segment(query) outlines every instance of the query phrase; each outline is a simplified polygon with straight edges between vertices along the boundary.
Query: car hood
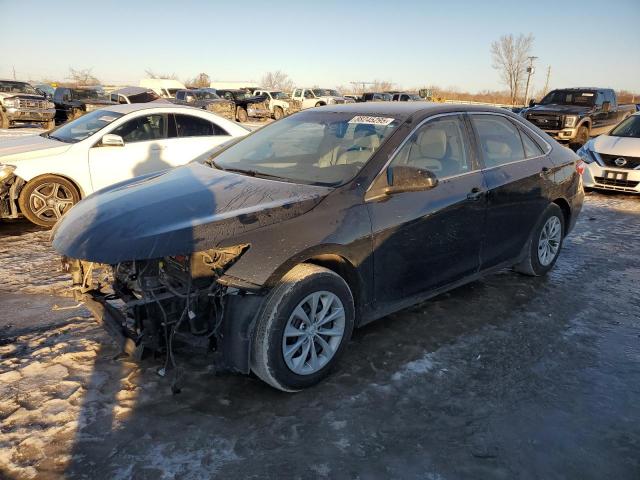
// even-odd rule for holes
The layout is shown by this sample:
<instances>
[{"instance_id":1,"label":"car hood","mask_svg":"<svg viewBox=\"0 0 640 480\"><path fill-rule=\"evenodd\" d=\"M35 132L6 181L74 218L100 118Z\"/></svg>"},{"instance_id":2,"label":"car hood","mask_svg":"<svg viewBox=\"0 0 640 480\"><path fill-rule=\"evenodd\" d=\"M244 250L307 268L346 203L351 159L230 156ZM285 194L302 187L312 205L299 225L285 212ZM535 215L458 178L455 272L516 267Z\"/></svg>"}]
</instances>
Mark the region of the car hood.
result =
<instances>
[{"instance_id":1,"label":"car hood","mask_svg":"<svg viewBox=\"0 0 640 480\"><path fill-rule=\"evenodd\" d=\"M587 113L592 109L589 107L569 105L563 105L551 104L549 105L538 105L531 107L527 109L527 113L549 113L570 114L581 115Z\"/></svg>"},{"instance_id":2,"label":"car hood","mask_svg":"<svg viewBox=\"0 0 640 480\"><path fill-rule=\"evenodd\" d=\"M21 160L46 156L56 155L64 152L70 148L71 144L64 143L59 141L43 137L39 135L29 135L21 137L11 138L4 141L0 144L0 163L6 163Z\"/></svg>"},{"instance_id":3,"label":"car hood","mask_svg":"<svg viewBox=\"0 0 640 480\"><path fill-rule=\"evenodd\" d=\"M592 148L595 152L600 153L632 157L640 157L640 138L620 137L604 135L601 135L592 140Z\"/></svg>"},{"instance_id":4,"label":"car hood","mask_svg":"<svg viewBox=\"0 0 640 480\"><path fill-rule=\"evenodd\" d=\"M67 213L55 227L53 233L53 246L60 253L69 257L102 263L115 264L123 261L140 260L183 254L214 248L222 243L232 244L235 236L298 216L312 209L332 189L324 187L295 184L252 177L214 169L197 162L159 174L131 180L99 191L80 202Z\"/></svg>"},{"instance_id":5,"label":"car hood","mask_svg":"<svg viewBox=\"0 0 640 480\"><path fill-rule=\"evenodd\" d=\"M7 98L23 98L37 100L45 100L45 97L41 95L33 94L9 92L0 92L0 98L4 99Z\"/></svg>"}]
</instances>

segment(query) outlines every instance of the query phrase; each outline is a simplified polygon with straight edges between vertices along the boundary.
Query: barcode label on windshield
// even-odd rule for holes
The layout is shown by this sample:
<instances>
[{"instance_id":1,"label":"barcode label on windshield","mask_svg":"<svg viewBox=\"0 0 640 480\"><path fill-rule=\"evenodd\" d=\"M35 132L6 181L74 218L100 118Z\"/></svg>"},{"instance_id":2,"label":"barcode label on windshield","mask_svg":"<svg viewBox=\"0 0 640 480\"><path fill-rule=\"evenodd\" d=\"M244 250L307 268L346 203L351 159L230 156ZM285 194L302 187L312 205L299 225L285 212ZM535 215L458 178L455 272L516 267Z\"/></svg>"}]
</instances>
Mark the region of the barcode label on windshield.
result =
<instances>
[{"instance_id":1,"label":"barcode label on windshield","mask_svg":"<svg viewBox=\"0 0 640 480\"><path fill-rule=\"evenodd\" d=\"M387 126L394 121L394 118L379 117L371 116L364 116L356 116L351 119L348 123L353 124L367 124Z\"/></svg>"}]
</instances>

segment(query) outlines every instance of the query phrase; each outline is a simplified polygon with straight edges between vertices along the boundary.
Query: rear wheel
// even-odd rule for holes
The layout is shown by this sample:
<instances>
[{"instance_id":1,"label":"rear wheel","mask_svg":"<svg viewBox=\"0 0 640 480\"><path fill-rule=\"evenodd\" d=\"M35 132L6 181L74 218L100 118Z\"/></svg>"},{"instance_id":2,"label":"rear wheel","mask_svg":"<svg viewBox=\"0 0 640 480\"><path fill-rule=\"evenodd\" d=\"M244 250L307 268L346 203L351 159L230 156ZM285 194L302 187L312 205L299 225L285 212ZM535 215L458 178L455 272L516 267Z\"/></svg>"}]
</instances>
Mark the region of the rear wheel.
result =
<instances>
[{"instance_id":1,"label":"rear wheel","mask_svg":"<svg viewBox=\"0 0 640 480\"><path fill-rule=\"evenodd\" d=\"M53 227L58 220L74 205L80 200L80 195L76 187L68 179L53 175L44 175L33 180L26 184L20 193L18 201L21 212L28 220L37 225L45 227Z\"/></svg>"},{"instance_id":2,"label":"rear wheel","mask_svg":"<svg viewBox=\"0 0 640 480\"><path fill-rule=\"evenodd\" d=\"M246 122L248 118L247 111L242 107L238 107L236 117L239 122Z\"/></svg>"},{"instance_id":3,"label":"rear wheel","mask_svg":"<svg viewBox=\"0 0 640 480\"><path fill-rule=\"evenodd\" d=\"M522 262L515 266L515 270L521 273L532 276L541 276L545 274L553 268L560 252L563 241L565 228L563 212L558 205L552 202L547 208L541 217L533 231L527 243L526 250L526 255Z\"/></svg>"},{"instance_id":4,"label":"rear wheel","mask_svg":"<svg viewBox=\"0 0 640 480\"><path fill-rule=\"evenodd\" d=\"M257 376L275 388L290 392L301 390L317 383L327 375L343 353L353 330L355 314L353 296L347 284L340 276L328 269L310 264L301 264L292 269L270 293L256 325L252 351L252 369Z\"/></svg>"},{"instance_id":5,"label":"rear wheel","mask_svg":"<svg viewBox=\"0 0 640 480\"><path fill-rule=\"evenodd\" d=\"M319 103L316 103L315 107L318 107L323 106L326 104L322 102L317 102Z\"/></svg>"}]
</instances>

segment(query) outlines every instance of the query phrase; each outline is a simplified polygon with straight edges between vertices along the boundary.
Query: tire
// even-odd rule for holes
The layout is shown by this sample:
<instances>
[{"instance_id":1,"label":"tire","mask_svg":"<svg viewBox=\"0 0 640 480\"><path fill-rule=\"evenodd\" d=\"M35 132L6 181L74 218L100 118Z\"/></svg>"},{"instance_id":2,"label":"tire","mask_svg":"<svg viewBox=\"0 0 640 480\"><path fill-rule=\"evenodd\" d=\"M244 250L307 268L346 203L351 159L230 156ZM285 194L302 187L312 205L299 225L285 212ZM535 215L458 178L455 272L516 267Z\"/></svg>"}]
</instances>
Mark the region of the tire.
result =
<instances>
[{"instance_id":1,"label":"tire","mask_svg":"<svg viewBox=\"0 0 640 480\"><path fill-rule=\"evenodd\" d=\"M247 111L242 107L238 107L237 109L236 118L239 122L246 122L248 119Z\"/></svg>"},{"instance_id":2,"label":"tire","mask_svg":"<svg viewBox=\"0 0 640 480\"><path fill-rule=\"evenodd\" d=\"M7 116L0 111L0 129L6 129L10 128L10 122Z\"/></svg>"},{"instance_id":3,"label":"tire","mask_svg":"<svg viewBox=\"0 0 640 480\"><path fill-rule=\"evenodd\" d=\"M278 120L284 117L284 112L282 108L280 107L275 107L274 110L274 119L277 120Z\"/></svg>"},{"instance_id":4,"label":"tire","mask_svg":"<svg viewBox=\"0 0 640 480\"><path fill-rule=\"evenodd\" d=\"M317 102L319 103L316 103L315 107L318 107L323 106L326 104L322 102Z\"/></svg>"},{"instance_id":5,"label":"tire","mask_svg":"<svg viewBox=\"0 0 640 480\"><path fill-rule=\"evenodd\" d=\"M517 272L531 276L540 276L544 275L552 269L556 262L562 247L565 230L565 222L563 213L559 206L552 202L543 213L532 232L525 247L526 255L524 259L514 267ZM545 242L545 237L551 237L546 243L547 247L544 246ZM544 256L543 251L551 254L551 256ZM554 224L559 231L553 229ZM552 235L549 235L550 232L556 232Z\"/></svg>"},{"instance_id":6,"label":"tire","mask_svg":"<svg viewBox=\"0 0 640 480\"><path fill-rule=\"evenodd\" d=\"M43 123L43 128L47 130L48 131L53 129L54 127L55 129L55 120L53 119Z\"/></svg>"},{"instance_id":7,"label":"tire","mask_svg":"<svg viewBox=\"0 0 640 480\"><path fill-rule=\"evenodd\" d=\"M590 136L590 131L588 126L584 126L579 127L576 137L571 144L571 148L576 150L585 144L589 140Z\"/></svg>"},{"instance_id":8,"label":"tire","mask_svg":"<svg viewBox=\"0 0 640 480\"><path fill-rule=\"evenodd\" d=\"M277 389L288 392L294 392L312 386L326 377L342 355L353 332L355 312L352 293L344 279L332 271L312 264L300 264L287 273L276 287L270 292L260 313L254 333L252 348L252 371L262 380ZM316 302L316 315L312 315L309 322L302 321L303 317L295 313L300 307L308 320L315 296L320 297ZM326 323L318 323L330 317L336 318ZM321 335L323 331L332 332L331 336ZM294 333L285 337L285 331ZM298 372L293 369L297 362ZM284 352L292 352L289 356ZM328 310L323 309L329 305Z\"/></svg>"},{"instance_id":9,"label":"tire","mask_svg":"<svg viewBox=\"0 0 640 480\"><path fill-rule=\"evenodd\" d=\"M74 205L80 200L80 193L73 183L66 179L55 175L43 175L32 180L23 187L18 198L18 202L21 212L28 220L37 225L49 228L53 227L58 220Z\"/></svg>"}]
</instances>

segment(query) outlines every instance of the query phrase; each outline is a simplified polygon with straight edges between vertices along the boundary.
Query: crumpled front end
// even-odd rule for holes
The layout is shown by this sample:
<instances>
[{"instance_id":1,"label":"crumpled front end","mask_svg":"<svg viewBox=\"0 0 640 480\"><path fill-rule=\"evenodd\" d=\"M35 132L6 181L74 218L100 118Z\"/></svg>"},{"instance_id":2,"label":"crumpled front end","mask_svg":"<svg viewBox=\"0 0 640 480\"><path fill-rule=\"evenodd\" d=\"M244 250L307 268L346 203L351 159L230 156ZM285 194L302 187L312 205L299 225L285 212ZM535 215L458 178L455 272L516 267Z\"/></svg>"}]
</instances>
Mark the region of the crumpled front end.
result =
<instances>
[{"instance_id":1,"label":"crumpled front end","mask_svg":"<svg viewBox=\"0 0 640 480\"><path fill-rule=\"evenodd\" d=\"M7 175L4 179L0 179L0 218L9 219L19 218L18 201L19 194L25 183L23 179L12 174Z\"/></svg>"},{"instance_id":2,"label":"crumpled front end","mask_svg":"<svg viewBox=\"0 0 640 480\"><path fill-rule=\"evenodd\" d=\"M247 113L249 117L267 118L271 116L271 111L270 111L266 101L250 103L247 106Z\"/></svg>"},{"instance_id":3,"label":"crumpled front end","mask_svg":"<svg viewBox=\"0 0 640 480\"><path fill-rule=\"evenodd\" d=\"M230 120L235 120L235 105L232 101L223 100L225 101L220 101L208 103L206 107L206 110Z\"/></svg>"},{"instance_id":4,"label":"crumpled front end","mask_svg":"<svg viewBox=\"0 0 640 480\"><path fill-rule=\"evenodd\" d=\"M241 290L218 282L225 271L230 267L251 247L248 243L234 246L212 249L185 256L175 256L105 265L63 257L63 270L71 274L76 298L84 302L121 348L125 352L139 359L147 352L161 353L165 359L162 375L176 369L174 351L180 344L214 355L217 368L245 373L249 373L249 328L263 297L256 291ZM173 377L175 389L179 379L177 373Z\"/></svg>"}]
</instances>

